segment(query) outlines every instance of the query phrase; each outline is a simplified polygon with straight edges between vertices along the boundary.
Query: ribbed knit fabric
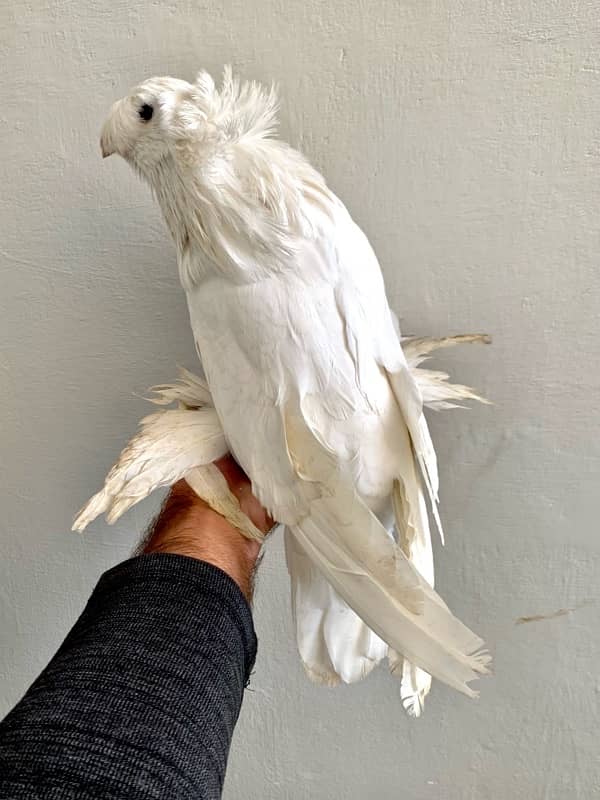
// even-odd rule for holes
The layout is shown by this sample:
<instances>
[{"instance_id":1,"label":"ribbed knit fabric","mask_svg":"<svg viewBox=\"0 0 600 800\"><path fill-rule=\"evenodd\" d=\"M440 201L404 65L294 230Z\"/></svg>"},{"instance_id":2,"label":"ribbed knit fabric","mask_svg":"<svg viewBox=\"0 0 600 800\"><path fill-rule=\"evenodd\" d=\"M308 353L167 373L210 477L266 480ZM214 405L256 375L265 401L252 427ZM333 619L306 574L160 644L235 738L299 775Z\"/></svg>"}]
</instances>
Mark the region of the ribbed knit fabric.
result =
<instances>
[{"instance_id":1,"label":"ribbed knit fabric","mask_svg":"<svg viewBox=\"0 0 600 800\"><path fill-rule=\"evenodd\" d=\"M230 742L256 652L256 641L249 606L237 585L224 572L206 563L179 555L151 554L131 559L104 573L80 617L50 664L0 725L0 799L31 798L143 798L212 800L221 794Z\"/></svg>"}]
</instances>

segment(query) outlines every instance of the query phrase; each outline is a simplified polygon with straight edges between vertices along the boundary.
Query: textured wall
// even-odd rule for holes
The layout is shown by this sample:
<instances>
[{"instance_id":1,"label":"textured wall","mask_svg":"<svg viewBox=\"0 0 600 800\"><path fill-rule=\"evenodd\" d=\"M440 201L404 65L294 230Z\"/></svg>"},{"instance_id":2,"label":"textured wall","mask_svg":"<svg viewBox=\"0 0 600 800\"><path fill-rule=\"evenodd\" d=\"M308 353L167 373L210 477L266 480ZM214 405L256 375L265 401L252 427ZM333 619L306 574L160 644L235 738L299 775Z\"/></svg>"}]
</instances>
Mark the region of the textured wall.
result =
<instances>
[{"instance_id":1,"label":"textured wall","mask_svg":"<svg viewBox=\"0 0 600 800\"><path fill-rule=\"evenodd\" d=\"M358 687L324 691L306 682L294 654L281 543L272 541L259 578L256 619L261 643L259 661L234 742L226 798L470 800L591 798L600 792L598 754L598 559L600 547L595 513L600 457L598 434L600 122L600 21L596 2L526 0L522 3L334 0L173 0L169 2L60 0L19 3L1 0L0 38L4 67L1 92L0 295L0 482L1 706L8 710L50 656L78 613L100 572L126 556L159 500L154 497L112 529L100 522L82 539L68 532L72 515L98 484L147 406L138 395L149 385L172 377L176 361L194 368L195 357L170 242L148 192L120 160L100 161L97 133L109 104L140 79L155 73L192 77L200 65L217 72L227 60L249 76L281 82L284 133L315 161L367 231L380 255L390 294L408 333L489 331L495 346L444 355L443 363L494 400L497 406L434 417L442 469L442 498L448 545L437 553L440 590L463 619L484 635L495 655L495 676L481 683L482 697L476 703L436 685L423 718L415 723L402 715L397 683L382 669ZM516 618L575 608L555 618L517 625Z\"/></svg>"}]
</instances>

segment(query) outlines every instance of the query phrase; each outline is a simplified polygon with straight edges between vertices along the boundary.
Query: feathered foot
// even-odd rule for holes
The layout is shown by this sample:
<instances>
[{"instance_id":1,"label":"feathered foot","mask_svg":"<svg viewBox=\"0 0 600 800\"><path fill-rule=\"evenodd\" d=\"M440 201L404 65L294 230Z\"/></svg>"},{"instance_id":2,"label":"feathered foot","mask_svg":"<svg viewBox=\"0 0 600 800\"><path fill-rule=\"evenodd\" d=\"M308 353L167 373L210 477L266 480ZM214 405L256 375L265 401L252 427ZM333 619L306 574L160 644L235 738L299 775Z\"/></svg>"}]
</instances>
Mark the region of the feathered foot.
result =
<instances>
[{"instance_id":1,"label":"feathered foot","mask_svg":"<svg viewBox=\"0 0 600 800\"><path fill-rule=\"evenodd\" d=\"M247 537L262 541L265 537L242 512L223 475L212 463L227 453L227 445L207 387L202 380L186 370L181 370L179 380L174 384L155 387L156 397L151 401L161 406L176 401L181 408L158 412L142 419L140 431L132 438L107 476L104 487L86 503L75 519L73 529L82 532L95 518L105 512L108 524L113 523L128 509L160 487L172 484L184 477L193 490L213 508L224 516Z\"/></svg>"}]
</instances>

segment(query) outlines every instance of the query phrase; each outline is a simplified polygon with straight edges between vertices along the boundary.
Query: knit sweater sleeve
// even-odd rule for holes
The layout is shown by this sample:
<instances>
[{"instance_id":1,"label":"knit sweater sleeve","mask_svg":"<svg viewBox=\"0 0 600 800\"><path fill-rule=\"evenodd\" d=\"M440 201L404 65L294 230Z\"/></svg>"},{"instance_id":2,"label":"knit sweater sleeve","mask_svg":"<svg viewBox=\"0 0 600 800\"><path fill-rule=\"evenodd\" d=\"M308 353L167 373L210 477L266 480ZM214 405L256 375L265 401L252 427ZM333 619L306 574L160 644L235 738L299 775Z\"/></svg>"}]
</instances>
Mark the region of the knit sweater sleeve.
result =
<instances>
[{"instance_id":1,"label":"knit sweater sleeve","mask_svg":"<svg viewBox=\"0 0 600 800\"><path fill-rule=\"evenodd\" d=\"M151 554L133 558L104 573L80 617L51 662L0 726L0 798L170 798L220 798L231 738L257 649L250 609L238 586L221 570L198 560L173 554Z\"/></svg>"}]
</instances>

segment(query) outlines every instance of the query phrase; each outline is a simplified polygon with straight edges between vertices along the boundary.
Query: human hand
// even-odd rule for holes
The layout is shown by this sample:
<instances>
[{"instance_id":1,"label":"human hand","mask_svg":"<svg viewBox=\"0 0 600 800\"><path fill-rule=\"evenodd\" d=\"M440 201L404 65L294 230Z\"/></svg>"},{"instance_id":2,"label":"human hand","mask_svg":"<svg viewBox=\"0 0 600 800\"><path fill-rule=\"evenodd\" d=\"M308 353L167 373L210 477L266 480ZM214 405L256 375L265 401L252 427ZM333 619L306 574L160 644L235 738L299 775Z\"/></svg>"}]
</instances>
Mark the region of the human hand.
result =
<instances>
[{"instance_id":1,"label":"human hand","mask_svg":"<svg viewBox=\"0 0 600 800\"><path fill-rule=\"evenodd\" d=\"M220 568L234 579L249 601L252 593L252 578L260 550L260 543L246 538L222 516L216 512L192 490L185 480L179 480L172 488L150 532L150 536L143 548L142 553L173 553L200 559ZM266 534L274 523L252 493L250 481L231 455L227 455L215 462L227 481L231 491L238 500L241 508L259 530Z\"/></svg>"}]
</instances>

